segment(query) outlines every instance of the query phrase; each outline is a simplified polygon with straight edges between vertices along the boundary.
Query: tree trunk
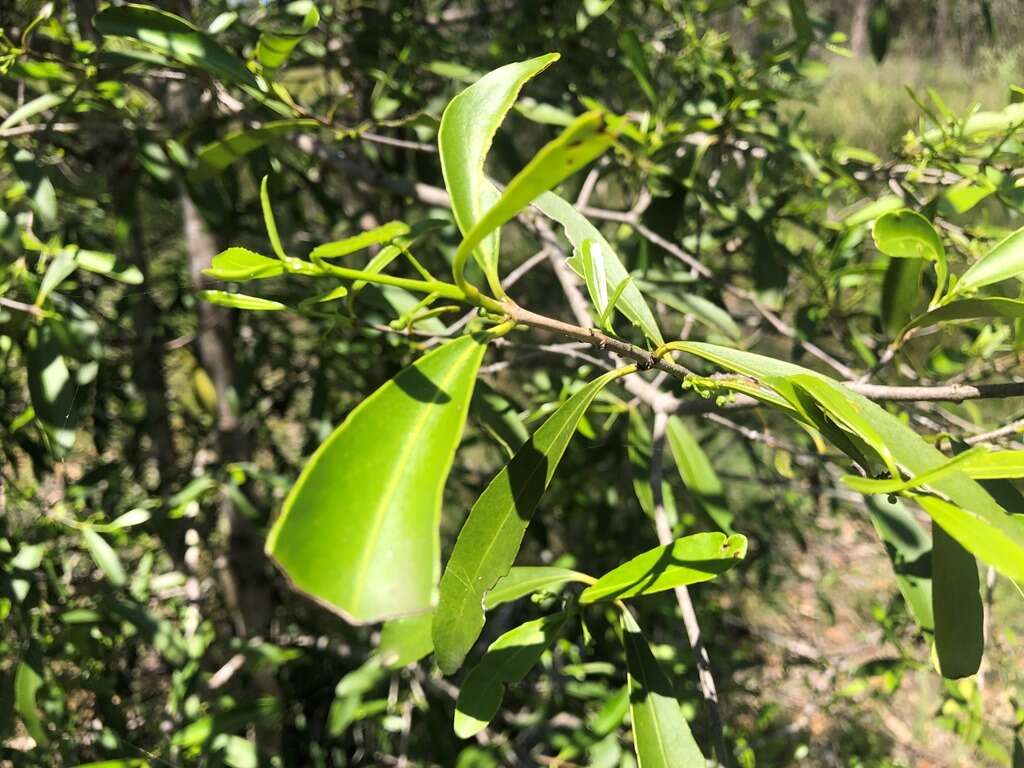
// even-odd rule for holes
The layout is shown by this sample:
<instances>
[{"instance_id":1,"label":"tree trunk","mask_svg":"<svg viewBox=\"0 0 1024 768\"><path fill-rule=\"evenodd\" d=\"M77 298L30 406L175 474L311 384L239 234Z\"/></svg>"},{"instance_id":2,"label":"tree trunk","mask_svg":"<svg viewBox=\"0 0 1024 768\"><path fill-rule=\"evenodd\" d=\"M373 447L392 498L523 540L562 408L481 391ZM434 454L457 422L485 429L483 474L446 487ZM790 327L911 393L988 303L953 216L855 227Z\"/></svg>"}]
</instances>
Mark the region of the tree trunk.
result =
<instances>
[{"instance_id":1,"label":"tree trunk","mask_svg":"<svg viewBox=\"0 0 1024 768\"><path fill-rule=\"evenodd\" d=\"M868 20L871 8L871 0L855 0L853 7L853 15L849 39L852 52L858 58L862 58L868 51Z\"/></svg>"}]
</instances>

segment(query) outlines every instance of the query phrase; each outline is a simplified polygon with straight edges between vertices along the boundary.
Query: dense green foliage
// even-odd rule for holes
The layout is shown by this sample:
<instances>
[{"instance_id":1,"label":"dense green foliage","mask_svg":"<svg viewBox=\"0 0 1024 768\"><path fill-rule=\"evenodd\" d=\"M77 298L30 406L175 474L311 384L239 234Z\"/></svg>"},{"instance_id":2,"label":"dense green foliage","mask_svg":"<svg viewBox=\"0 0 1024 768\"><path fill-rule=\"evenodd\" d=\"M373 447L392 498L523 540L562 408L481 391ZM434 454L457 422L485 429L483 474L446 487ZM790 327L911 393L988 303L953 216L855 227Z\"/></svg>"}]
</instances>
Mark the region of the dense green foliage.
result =
<instances>
[{"instance_id":1,"label":"dense green foliage","mask_svg":"<svg viewBox=\"0 0 1024 768\"><path fill-rule=\"evenodd\" d=\"M883 126L866 148L831 117L823 75L849 55L910 56L916 38L996 43L1015 28L1014 10L995 0L959 4L953 32L946 0L917 15L898 2L739 1L526 3L112 3L78 0L0 10L0 180L0 449L0 766L492 766L1019 765L1024 759L1020 637L1024 552L1021 348L1024 317L1024 199L1017 169L1024 150L1024 90L1010 84L996 104L950 108L937 91L886 85L915 110L911 125Z\"/></svg>"}]
</instances>

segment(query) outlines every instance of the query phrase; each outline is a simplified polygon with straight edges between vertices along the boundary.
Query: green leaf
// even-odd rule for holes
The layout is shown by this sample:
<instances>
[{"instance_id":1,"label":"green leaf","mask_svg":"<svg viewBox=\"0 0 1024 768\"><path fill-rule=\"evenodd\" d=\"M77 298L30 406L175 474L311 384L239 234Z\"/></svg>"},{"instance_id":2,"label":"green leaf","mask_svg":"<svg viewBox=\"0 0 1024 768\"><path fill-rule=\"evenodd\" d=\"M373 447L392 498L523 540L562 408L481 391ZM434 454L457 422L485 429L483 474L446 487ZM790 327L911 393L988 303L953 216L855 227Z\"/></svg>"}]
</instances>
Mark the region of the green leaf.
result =
<instances>
[{"instance_id":1,"label":"green leaf","mask_svg":"<svg viewBox=\"0 0 1024 768\"><path fill-rule=\"evenodd\" d=\"M612 371L594 380L578 391L554 412L489 484L473 506L461 530L441 580L440 597L433 624L433 635L437 664L447 675L457 670L477 639L484 624L483 601L487 594L511 570L527 526L542 495L550 483L565 450L587 408L604 387L621 373Z\"/></svg>"},{"instance_id":2,"label":"green leaf","mask_svg":"<svg viewBox=\"0 0 1024 768\"><path fill-rule=\"evenodd\" d=\"M43 720L43 713L36 700L36 694L43 684L42 674L36 669L36 660L30 661L22 661L18 663L14 684L14 706L26 730L39 746L47 746L49 740Z\"/></svg>"},{"instance_id":3,"label":"green leaf","mask_svg":"<svg viewBox=\"0 0 1024 768\"><path fill-rule=\"evenodd\" d=\"M953 290L956 295L975 291L979 288L1011 278L1024 276L1024 228L1020 228L1001 240L959 278Z\"/></svg>"},{"instance_id":4,"label":"green leaf","mask_svg":"<svg viewBox=\"0 0 1024 768\"><path fill-rule=\"evenodd\" d=\"M506 65L487 74L453 98L443 113L438 131L438 145L443 176L451 201L454 219L465 237L496 199L497 194L485 175L484 165L495 134L525 83L538 74L559 58L558 54L552 53L525 61ZM490 281L498 281L499 234L495 231L481 243L474 256Z\"/></svg>"},{"instance_id":5,"label":"green leaf","mask_svg":"<svg viewBox=\"0 0 1024 768\"><path fill-rule=\"evenodd\" d=\"M35 306L42 306L48 296L69 276L73 273L76 267L75 254L73 249L60 249L50 262L42 279L35 301Z\"/></svg>"},{"instance_id":6,"label":"green leaf","mask_svg":"<svg viewBox=\"0 0 1024 768\"><path fill-rule=\"evenodd\" d=\"M418 615L391 620L385 623L383 627L377 652L386 668L398 669L418 661L432 652L433 646L431 634L432 614L424 613Z\"/></svg>"},{"instance_id":7,"label":"green leaf","mask_svg":"<svg viewBox=\"0 0 1024 768\"><path fill-rule=\"evenodd\" d=\"M310 254L311 258L317 258L324 259L341 257L378 244L386 243L410 232L409 226L402 221L391 221L372 229L344 239L319 245ZM396 253L391 254L392 259L402 252L398 248ZM368 266L365 271L377 271Z\"/></svg>"},{"instance_id":8,"label":"green leaf","mask_svg":"<svg viewBox=\"0 0 1024 768\"><path fill-rule=\"evenodd\" d=\"M643 47L635 32L626 29L619 38L619 48L624 54L624 65L633 74L642 90L652 105L657 104L657 97L651 82L651 77Z\"/></svg>"},{"instance_id":9,"label":"green leaf","mask_svg":"<svg viewBox=\"0 0 1024 768\"><path fill-rule=\"evenodd\" d=\"M85 543L93 560L103 573L108 581L115 587L123 586L127 579L124 569L116 552L102 536L90 528L83 528L81 532Z\"/></svg>"},{"instance_id":10,"label":"green leaf","mask_svg":"<svg viewBox=\"0 0 1024 768\"><path fill-rule=\"evenodd\" d=\"M650 283L642 282L643 293L648 296L685 315L689 315L707 327L723 334L732 340L739 340L742 334L739 327L726 310L713 302L697 294L672 290L666 290L653 287Z\"/></svg>"},{"instance_id":11,"label":"green leaf","mask_svg":"<svg viewBox=\"0 0 1024 768\"><path fill-rule=\"evenodd\" d=\"M980 445L965 451L941 465L935 467L927 472L904 480L898 479L874 479L855 476L849 476L842 478L849 486L863 493L896 493L932 484L936 481L954 472L961 472L974 480L992 480L1024 477L1024 451L1009 450L999 451L988 451Z\"/></svg>"},{"instance_id":12,"label":"green leaf","mask_svg":"<svg viewBox=\"0 0 1024 768\"><path fill-rule=\"evenodd\" d=\"M988 298L972 298L957 300L940 306L916 318L908 325L906 329L928 325L940 322L984 318L994 318L1017 319L1024 318L1024 302L1017 300L1001 297L992 297Z\"/></svg>"},{"instance_id":13,"label":"green leaf","mask_svg":"<svg viewBox=\"0 0 1024 768\"><path fill-rule=\"evenodd\" d=\"M112 253L94 251L90 250L78 249L75 253L75 260L78 266L88 271L106 276L116 281L131 285L140 285L143 281L142 272L134 265L128 264L119 259Z\"/></svg>"},{"instance_id":14,"label":"green leaf","mask_svg":"<svg viewBox=\"0 0 1024 768\"><path fill-rule=\"evenodd\" d=\"M151 519L151 513L147 510L143 508L134 508L122 514L109 523L109 527L113 529L123 529L132 527L146 523Z\"/></svg>"},{"instance_id":15,"label":"green leaf","mask_svg":"<svg viewBox=\"0 0 1024 768\"><path fill-rule=\"evenodd\" d=\"M590 241L600 250L606 285L617 286L630 275L610 245L596 228L568 202L551 192L546 192L532 201L534 206L547 216L560 224L574 249L574 257L569 263L578 272L583 273L579 262L585 242ZM646 337L657 345L665 343L656 321L639 288L631 280L623 290L615 308L642 330Z\"/></svg>"},{"instance_id":16,"label":"green leaf","mask_svg":"<svg viewBox=\"0 0 1024 768\"><path fill-rule=\"evenodd\" d=\"M1006 576L1018 582L1024 582L1024 523L1017 517L1003 513L1001 517L990 515L984 507L984 514L977 508L971 511L934 496L917 495L913 497L940 527L968 550ZM956 481L955 477L942 482L947 486Z\"/></svg>"},{"instance_id":17,"label":"green leaf","mask_svg":"<svg viewBox=\"0 0 1024 768\"><path fill-rule=\"evenodd\" d=\"M214 38L178 16L146 5L129 3L124 5L105 8L93 18L94 27L103 35L127 37L132 38L167 57L182 64L201 68L223 79L255 87L257 83L253 75L241 60L218 43Z\"/></svg>"},{"instance_id":18,"label":"green leaf","mask_svg":"<svg viewBox=\"0 0 1024 768\"><path fill-rule=\"evenodd\" d=\"M868 202L842 219L842 224L848 228L852 228L869 222L888 212L904 208L904 202L901 198L894 195L885 195L874 201Z\"/></svg>"},{"instance_id":19,"label":"green leaf","mask_svg":"<svg viewBox=\"0 0 1024 768\"><path fill-rule=\"evenodd\" d=\"M499 443L510 457L529 440L529 434L514 404L481 380L475 390L471 408L471 415L488 434Z\"/></svg>"},{"instance_id":20,"label":"green leaf","mask_svg":"<svg viewBox=\"0 0 1024 768\"><path fill-rule=\"evenodd\" d=\"M872 232L875 244L879 251L893 258L918 258L933 262L945 262L945 252L940 237L930 222L919 213L906 209L885 213L875 221Z\"/></svg>"},{"instance_id":21,"label":"green leaf","mask_svg":"<svg viewBox=\"0 0 1024 768\"><path fill-rule=\"evenodd\" d=\"M671 683L653 655L644 637L631 614L624 610L621 614L622 639L626 654L631 717L635 749L639 765L643 768L703 768L706 762L683 715Z\"/></svg>"},{"instance_id":22,"label":"green leaf","mask_svg":"<svg viewBox=\"0 0 1024 768\"><path fill-rule=\"evenodd\" d=\"M932 601L935 624L935 646L942 676L954 679L974 675L979 669L984 650L983 611L977 565L974 557L937 524L933 524L932 583Z\"/></svg>"},{"instance_id":23,"label":"green leaf","mask_svg":"<svg viewBox=\"0 0 1024 768\"><path fill-rule=\"evenodd\" d=\"M937 282L935 297L940 296L944 292L948 273L946 254L940 237L930 222L921 215L913 211L905 210L890 212L878 217L873 226L873 237L878 250L892 258L905 259L921 259L935 263ZM916 283L908 309L912 311L916 292ZM910 282L911 276L907 275L905 279ZM910 293L909 286L905 286L905 290Z\"/></svg>"},{"instance_id":24,"label":"green leaf","mask_svg":"<svg viewBox=\"0 0 1024 768\"><path fill-rule=\"evenodd\" d=\"M486 345L474 337L464 336L443 344L405 369L361 403L314 453L284 503L283 511L269 534L266 549L298 588L355 623L371 622L430 610L439 568L439 532L442 490L462 432L475 380Z\"/></svg>"},{"instance_id":25,"label":"green leaf","mask_svg":"<svg viewBox=\"0 0 1024 768\"><path fill-rule=\"evenodd\" d=\"M233 132L220 139L204 145L196 154L196 166L188 172L189 179L192 183L199 184L210 180L247 155L276 139L305 129L314 128L318 125L317 121L310 119L286 119L265 123L258 127L241 129Z\"/></svg>"},{"instance_id":26,"label":"green leaf","mask_svg":"<svg viewBox=\"0 0 1024 768\"><path fill-rule=\"evenodd\" d=\"M679 417L671 416L666 429L667 440L681 479L700 507L717 526L728 534L733 534L732 524L733 514L728 508L721 482L703 449Z\"/></svg>"},{"instance_id":27,"label":"green leaf","mask_svg":"<svg viewBox=\"0 0 1024 768\"><path fill-rule=\"evenodd\" d=\"M14 127L49 109L60 105L66 100L67 96L61 93L45 93L35 98L30 100L10 113L7 118L0 122L0 130Z\"/></svg>"},{"instance_id":28,"label":"green leaf","mask_svg":"<svg viewBox=\"0 0 1024 768\"><path fill-rule=\"evenodd\" d=\"M281 260L271 258L241 247L231 247L214 256L211 267L203 270L204 274L208 275L216 279L228 281L244 281L274 277L284 272L284 265Z\"/></svg>"},{"instance_id":29,"label":"green leaf","mask_svg":"<svg viewBox=\"0 0 1024 768\"><path fill-rule=\"evenodd\" d=\"M898 587L913 617L922 630L930 633L935 629L932 608L931 554L932 547L930 538L914 517L898 499L889 500L885 497L868 496L866 500L873 524L883 543L894 570Z\"/></svg>"},{"instance_id":30,"label":"green leaf","mask_svg":"<svg viewBox=\"0 0 1024 768\"><path fill-rule=\"evenodd\" d=\"M455 264L459 265L492 232L517 215L541 194L550 190L563 180L605 152L614 142L621 118L613 118L598 109L579 116L556 138L545 145L509 183L497 201L493 203L466 234L455 256Z\"/></svg>"},{"instance_id":31,"label":"green leaf","mask_svg":"<svg viewBox=\"0 0 1024 768\"><path fill-rule=\"evenodd\" d=\"M260 189L260 202L266 230L273 250L278 259L282 261L287 261L288 257L283 247L277 227L270 199L268 186L269 176L265 175L261 178Z\"/></svg>"},{"instance_id":32,"label":"green leaf","mask_svg":"<svg viewBox=\"0 0 1024 768\"><path fill-rule=\"evenodd\" d=\"M914 497L926 512L969 551L1010 578L1024 581L1024 527L1007 514L978 483L960 474L955 473L934 482L934 489L951 501L929 496ZM883 444L895 461L912 475L922 474L945 463L948 459L900 419L883 408L825 376L786 362L751 353L699 342L676 342L673 346L733 371L758 380L775 378L781 381L792 376L814 377L828 385L836 395L845 399L859 421L868 424L875 440Z\"/></svg>"},{"instance_id":33,"label":"green leaf","mask_svg":"<svg viewBox=\"0 0 1024 768\"><path fill-rule=\"evenodd\" d=\"M77 422L75 407L79 386L73 381L50 322L29 329L25 351L28 388L35 414L55 443L58 454L71 449L75 439L74 427Z\"/></svg>"},{"instance_id":34,"label":"green leaf","mask_svg":"<svg viewBox=\"0 0 1024 768\"><path fill-rule=\"evenodd\" d=\"M900 332L913 318L918 303L924 260L914 259L894 258L889 261L883 280L881 296L880 320L885 331L891 338L896 338Z\"/></svg>"},{"instance_id":35,"label":"green leaf","mask_svg":"<svg viewBox=\"0 0 1024 768\"><path fill-rule=\"evenodd\" d=\"M483 730L497 712L503 698L505 685L519 683L539 660L543 652L555 639L565 622L565 614L557 613L521 625L504 634L491 644L478 665L471 670L462 684L457 701L454 722L455 733L461 738L469 738Z\"/></svg>"},{"instance_id":36,"label":"green leaf","mask_svg":"<svg viewBox=\"0 0 1024 768\"><path fill-rule=\"evenodd\" d=\"M501 604L515 600L532 593L557 587L569 582L593 583L592 579L584 574L565 568L546 566L528 566L524 567L513 567L506 576L502 577L486 595L484 601L484 610L490 610Z\"/></svg>"},{"instance_id":37,"label":"green leaf","mask_svg":"<svg viewBox=\"0 0 1024 768\"><path fill-rule=\"evenodd\" d=\"M286 305L279 302L252 296L219 290L203 290L198 292L199 297L211 303L226 307L258 311L278 311L286 309Z\"/></svg>"},{"instance_id":38,"label":"green leaf","mask_svg":"<svg viewBox=\"0 0 1024 768\"><path fill-rule=\"evenodd\" d=\"M741 534L727 535L719 532L695 534L678 539L669 545L658 547L641 554L607 573L580 595L580 602L584 604L604 600L624 599L653 593L710 580L730 569L747 555L747 538Z\"/></svg>"},{"instance_id":39,"label":"green leaf","mask_svg":"<svg viewBox=\"0 0 1024 768\"><path fill-rule=\"evenodd\" d=\"M320 14L315 6L311 6L299 24L295 24L294 21L286 22L272 29L265 29L260 32L255 51L255 58L262 68L263 74L271 79L285 63L295 48L307 34L319 24Z\"/></svg>"}]
</instances>

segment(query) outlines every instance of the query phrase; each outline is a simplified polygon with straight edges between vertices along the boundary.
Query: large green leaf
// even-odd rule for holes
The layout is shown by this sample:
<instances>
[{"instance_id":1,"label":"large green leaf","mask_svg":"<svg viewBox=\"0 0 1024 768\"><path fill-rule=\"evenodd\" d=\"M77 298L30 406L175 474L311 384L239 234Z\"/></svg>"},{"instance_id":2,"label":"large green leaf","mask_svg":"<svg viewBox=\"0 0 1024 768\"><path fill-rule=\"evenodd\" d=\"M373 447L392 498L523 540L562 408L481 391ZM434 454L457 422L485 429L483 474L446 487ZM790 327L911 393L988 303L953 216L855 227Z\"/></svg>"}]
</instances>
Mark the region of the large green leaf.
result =
<instances>
[{"instance_id":1,"label":"large green leaf","mask_svg":"<svg viewBox=\"0 0 1024 768\"><path fill-rule=\"evenodd\" d=\"M704 768L706 762L682 712L671 683L659 665L631 614L627 611L621 611L622 638L626 654L631 715L635 749L640 768Z\"/></svg>"},{"instance_id":2,"label":"large green leaf","mask_svg":"<svg viewBox=\"0 0 1024 768\"><path fill-rule=\"evenodd\" d=\"M933 524L932 577L932 604L935 628L935 646L941 672L944 677L953 679L973 675L978 671L984 651L984 610L981 599L977 564L974 557L937 524Z\"/></svg>"},{"instance_id":3,"label":"large green leaf","mask_svg":"<svg viewBox=\"0 0 1024 768\"><path fill-rule=\"evenodd\" d=\"M729 534L733 533L731 525L733 516L727 505L722 484L710 461L698 442L679 417L673 415L668 421L666 433L670 450L684 484L700 507L719 528Z\"/></svg>"},{"instance_id":4,"label":"large green leaf","mask_svg":"<svg viewBox=\"0 0 1024 768\"><path fill-rule=\"evenodd\" d=\"M957 282L953 292L960 294L973 291L979 288L1013 277L1024 277L1024 227L1012 233L1000 241L964 273Z\"/></svg>"},{"instance_id":5,"label":"large green leaf","mask_svg":"<svg viewBox=\"0 0 1024 768\"><path fill-rule=\"evenodd\" d=\"M620 118L610 119L607 114L598 109L579 116L557 137L542 147L524 168L512 179L499 197L466 234L455 256L455 264L459 265L489 235L524 209L536 198L605 152L614 142Z\"/></svg>"},{"instance_id":6,"label":"large green leaf","mask_svg":"<svg viewBox=\"0 0 1024 768\"><path fill-rule=\"evenodd\" d=\"M189 179L194 183L202 183L218 175L231 165L275 139L299 131L318 126L317 121L310 119L286 119L265 123L257 127L240 129L229 134L223 138L204 145L196 154L196 165L189 173Z\"/></svg>"},{"instance_id":7,"label":"large green leaf","mask_svg":"<svg viewBox=\"0 0 1024 768\"><path fill-rule=\"evenodd\" d=\"M864 439L882 445L892 458L912 475L923 474L947 462L947 458L900 419L877 404L849 390L828 377L786 362L751 353L699 342L677 342L672 346L754 379L783 381L797 376L804 382L813 377L829 387L832 402L841 397L846 402L845 411L849 426L855 429L865 424L871 433L863 435ZM923 509L965 548L1010 578L1024 580L1024 527L1007 514L979 484L961 473L953 473L934 482L933 487L953 503L929 496L917 497ZM824 387L818 387L814 393L821 395Z\"/></svg>"},{"instance_id":8,"label":"large green leaf","mask_svg":"<svg viewBox=\"0 0 1024 768\"><path fill-rule=\"evenodd\" d=\"M747 538L740 534L728 535L718 532L695 534L678 539L670 545L661 546L643 553L607 573L580 595L580 603L589 603L601 600L616 600L654 593L678 587L710 580L730 569L746 556Z\"/></svg>"},{"instance_id":9,"label":"large green leaf","mask_svg":"<svg viewBox=\"0 0 1024 768\"><path fill-rule=\"evenodd\" d=\"M551 480L570 440L589 405L604 387L620 374L614 370L594 380L578 391L554 412L489 484L473 506L458 538L441 580L439 602L434 616L433 633L436 659L441 669L449 674L457 670L477 639L484 624L483 602L486 595L511 569L526 529L540 499Z\"/></svg>"},{"instance_id":10,"label":"large green leaf","mask_svg":"<svg viewBox=\"0 0 1024 768\"><path fill-rule=\"evenodd\" d=\"M618 256L596 227L569 203L552 192L546 192L532 201L533 205L564 228L565 234L574 249L574 259L569 261L576 271L582 273L579 260L585 243L589 241L600 249L605 282L610 291L630 276ZM623 290L615 308L641 329L650 340L659 345L664 342L654 317L639 288L631 280Z\"/></svg>"},{"instance_id":11,"label":"large green leaf","mask_svg":"<svg viewBox=\"0 0 1024 768\"><path fill-rule=\"evenodd\" d=\"M479 339L465 335L438 347L398 374L361 403L314 453L285 501L282 513L269 534L266 549L298 588L355 622L370 622L430 610L439 567L439 522L443 487L460 438L485 344Z\"/></svg>"},{"instance_id":12,"label":"large green leaf","mask_svg":"<svg viewBox=\"0 0 1024 768\"><path fill-rule=\"evenodd\" d=\"M921 259L894 258L889 261L883 280L881 294L880 318L885 332L895 338L914 316L920 292L921 276L925 262Z\"/></svg>"},{"instance_id":13,"label":"large green leaf","mask_svg":"<svg viewBox=\"0 0 1024 768\"><path fill-rule=\"evenodd\" d=\"M497 198L497 193L484 174L484 165L495 134L525 83L538 74L560 57L553 53L501 67L489 73L452 99L443 113L438 132L438 145L443 176L450 196L454 217L463 235L467 234ZM500 237L496 231L478 247L475 255L486 275L496 281Z\"/></svg>"},{"instance_id":14,"label":"large green leaf","mask_svg":"<svg viewBox=\"0 0 1024 768\"><path fill-rule=\"evenodd\" d=\"M256 87L256 79L241 60L225 48L210 35L194 26L183 18L147 5L129 3L124 5L108 7L94 17L94 26L101 34L133 38L171 59L187 66L199 67L223 79Z\"/></svg>"},{"instance_id":15,"label":"large green leaf","mask_svg":"<svg viewBox=\"0 0 1024 768\"><path fill-rule=\"evenodd\" d=\"M897 585L912 615L922 630L929 632L934 631L934 621L932 609L931 554L931 540L900 500L877 496L868 496L866 500L874 526L884 544L896 576Z\"/></svg>"},{"instance_id":16,"label":"large green leaf","mask_svg":"<svg viewBox=\"0 0 1024 768\"><path fill-rule=\"evenodd\" d=\"M537 662L544 651L553 642L566 620L565 614L558 613L527 622L505 633L491 644L478 665L471 670L462 684L457 701L454 722L455 733L462 738L468 738L483 730L497 712L503 698L505 686L520 682Z\"/></svg>"}]
</instances>

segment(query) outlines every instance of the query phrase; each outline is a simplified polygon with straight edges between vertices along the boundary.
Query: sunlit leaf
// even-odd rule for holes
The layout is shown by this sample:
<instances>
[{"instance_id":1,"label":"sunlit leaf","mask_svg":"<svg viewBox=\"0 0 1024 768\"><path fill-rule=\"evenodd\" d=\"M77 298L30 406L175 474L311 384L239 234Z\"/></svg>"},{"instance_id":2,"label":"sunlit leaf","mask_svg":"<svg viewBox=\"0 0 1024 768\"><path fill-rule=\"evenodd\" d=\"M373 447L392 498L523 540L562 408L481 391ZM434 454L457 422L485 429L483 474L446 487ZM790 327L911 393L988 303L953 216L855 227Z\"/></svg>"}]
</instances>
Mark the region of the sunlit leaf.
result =
<instances>
[{"instance_id":1,"label":"sunlit leaf","mask_svg":"<svg viewBox=\"0 0 1024 768\"><path fill-rule=\"evenodd\" d=\"M932 609L931 553L932 547L930 538L899 499L890 499L880 496L868 496L866 500L874 526L884 544L895 573L897 585L906 602L910 612L922 630L930 632L934 631L934 621Z\"/></svg>"},{"instance_id":2,"label":"sunlit leaf","mask_svg":"<svg viewBox=\"0 0 1024 768\"><path fill-rule=\"evenodd\" d=\"M211 267L203 270L204 274L208 275L216 279L228 281L245 281L255 279L262 279L276 276L284 273L284 264L278 259L273 259L241 247L231 247L213 257Z\"/></svg>"},{"instance_id":3,"label":"sunlit leaf","mask_svg":"<svg viewBox=\"0 0 1024 768\"><path fill-rule=\"evenodd\" d=\"M603 388L619 374L613 370L584 386L557 409L495 477L474 504L458 538L441 580L439 603L434 616L433 633L436 659L441 669L449 674L457 670L477 639L484 624L483 601L487 594L511 569L526 529L539 500L550 483L565 450L587 408Z\"/></svg>"},{"instance_id":4,"label":"sunlit leaf","mask_svg":"<svg viewBox=\"0 0 1024 768\"><path fill-rule=\"evenodd\" d=\"M553 193L548 192L533 199L532 204L550 218L562 225L566 236L574 248L574 256L570 263L578 273L583 271L579 263L585 241L591 241L601 252L605 284L613 286L619 285L629 274L611 246L593 225L569 203ZM631 281L623 290L615 308L641 329L646 336L654 343L659 345L664 342L658 325L639 288Z\"/></svg>"},{"instance_id":5,"label":"sunlit leaf","mask_svg":"<svg viewBox=\"0 0 1024 768\"><path fill-rule=\"evenodd\" d=\"M279 302L243 294L233 293L220 290L204 290L197 293L200 298L214 304L227 307L255 311L278 311L286 309L286 305Z\"/></svg>"},{"instance_id":6,"label":"sunlit leaf","mask_svg":"<svg viewBox=\"0 0 1024 768\"><path fill-rule=\"evenodd\" d=\"M580 598L580 603L631 598L710 580L730 569L746 556L747 538L739 533L729 536L721 532L695 534L678 539L671 544L647 551L605 574L583 592Z\"/></svg>"},{"instance_id":7,"label":"sunlit leaf","mask_svg":"<svg viewBox=\"0 0 1024 768\"><path fill-rule=\"evenodd\" d=\"M230 52L207 33L197 28L183 18L147 5L128 3L120 6L107 7L95 16L93 23L98 32L104 35L127 37L132 38L171 59L187 66L198 67L226 80L256 87L256 80L243 61Z\"/></svg>"},{"instance_id":8,"label":"sunlit leaf","mask_svg":"<svg viewBox=\"0 0 1024 768\"><path fill-rule=\"evenodd\" d=\"M672 685L652 653L648 644L629 611L621 611L622 639L626 653L630 706L634 742L638 763L643 768L702 768L706 762L684 716Z\"/></svg>"},{"instance_id":9,"label":"sunlit leaf","mask_svg":"<svg viewBox=\"0 0 1024 768\"><path fill-rule=\"evenodd\" d=\"M727 505L722 484L710 461L700 445L679 417L671 416L667 424L666 435L669 447L683 483L704 512L722 530L729 534L733 534L732 525L733 515Z\"/></svg>"},{"instance_id":10,"label":"sunlit leaf","mask_svg":"<svg viewBox=\"0 0 1024 768\"><path fill-rule=\"evenodd\" d=\"M468 335L442 345L415 362L363 401L320 447L304 467L268 537L266 548L295 586L354 622L372 622L430 610L438 574L441 493L463 428L475 379L486 344Z\"/></svg>"},{"instance_id":11,"label":"sunlit leaf","mask_svg":"<svg viewBox=\"0 0 1024 768\"><path fill-rule=\"evenodd\" d=\"M504 634L491 644L478 665L471 670L462 684L457 701L454 723L455 733L462 738L469 738L484 729L497 712L503 698L505 685L519 683L537 662L544 651L554 640L565 622L565 614L557 613L521 625Z\"/></svg>"},{"instance_id":12,"label":"sunlit leaf","mask_svg":"<svg viewBox=\"0 0 1024 768\"><path fill-rule=\"evenodd\" d=\"M979 288L1014 277L1024 277L1024 228L1021 228L1001 240L959 278L953 290L957 294L969 293Z\"/></svg>"},{"instance_id":13,"label":"sunlit leaf","mask_svg":"<svg viewBox=\"0 0 1024 768\"><path fill-rule=\"evenodd\" d=\"M526 82L538 74L559 58L559 54L547 54L526 61L505 65L485 75L453 98L444 111L438 131L438 145L443 176L451 201L454 218L463 235L467 234L496 199L496 192L484 173L484 165L495 134ZM497 229L480 244L474 255L486 275L492 280L497 280L499 237Z\"/></svg>"},{"instance_id":14,"label":"sunlit leaf","mask_svg":"<svg viewBox=\"0 0 1024 768\"><path fill-rule=\"evenodd\" d=\"M287 119L265 123L259 127L239 129L222 138L205 145L196 153L196 165L189 173L189 179L194 183L202 183L222 173L225 169L252 152L264 146L275 139L307 129L316 127L319 123L310 119Z\"/></svg>"},{"instance_id":15,"label":"sunlit leaf","mask_svg":"<svg viewBox=\"0 0 1024 768\"><path fill-rule=\"evenodd\" d=\"M83 539L93 560L110 583L116 587L123 586L127 578L122 564L117 554L107 541L100 534L89 528L83 528L82 533Z\"/></svg>"},{"instance_id":16,"label":"sunlit leaf","mask_svg":"<svg viewBox=\"0 0 1024 768\"><path fill-rule=\"evenodd\" d=\"M552 589L569 582L592 583L592 578L570 569L548 566L522 566L512 568L507 575L500 579L487 594L484 601L484 610L490 610L499 605L542 590Z\"/></svg>"},{"instance_id":17,"label":"sunlit leaf","mask_svg":"<svg viewBox=\"0 0 1024 768\"><path fill-rule=\"evenodd\" d=\"M456 254L456 263L462 254L473 252L486 237L518 214L540 195L550 190L566 178L602 154L614 143L621 118L611 118L605 113L595 110L582 115L575 120L556 138L541 148L525 167L512 179L496 201L488 208L467 233Z\"/></svg>"}]
</instances>

